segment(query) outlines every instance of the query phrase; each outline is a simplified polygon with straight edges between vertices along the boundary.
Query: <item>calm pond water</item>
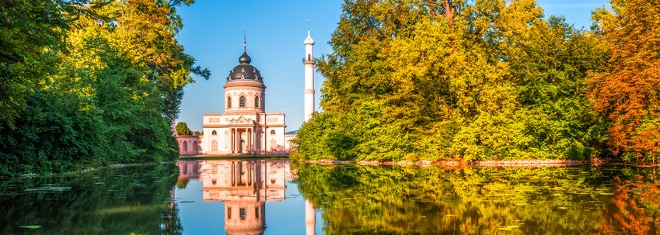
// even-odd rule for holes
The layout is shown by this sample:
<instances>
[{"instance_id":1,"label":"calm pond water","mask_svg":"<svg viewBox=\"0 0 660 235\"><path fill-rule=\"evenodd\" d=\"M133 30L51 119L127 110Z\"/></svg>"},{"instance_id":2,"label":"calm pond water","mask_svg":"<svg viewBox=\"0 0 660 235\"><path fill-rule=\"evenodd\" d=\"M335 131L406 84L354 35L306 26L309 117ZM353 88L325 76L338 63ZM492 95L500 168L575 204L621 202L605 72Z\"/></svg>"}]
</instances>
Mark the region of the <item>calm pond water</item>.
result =
<instances>
[{"instance_id":1,"label":"calm pond water","mask_svg":"<svg viewBox=\"0 0 660 235\"><path fill-rule=\"evenodd\" d=\"M569 168L483 168L445 169L433 167L388 167L345 165L318 165L290 164L287 159L259 160L238 159L234 160L198 160L180 161L176 164L99 170L70 176L19 178L0 181L0 234L657 234L660 226L660 190L656 170L651 168L595 167Z\"/></svg>"}]
</instances>

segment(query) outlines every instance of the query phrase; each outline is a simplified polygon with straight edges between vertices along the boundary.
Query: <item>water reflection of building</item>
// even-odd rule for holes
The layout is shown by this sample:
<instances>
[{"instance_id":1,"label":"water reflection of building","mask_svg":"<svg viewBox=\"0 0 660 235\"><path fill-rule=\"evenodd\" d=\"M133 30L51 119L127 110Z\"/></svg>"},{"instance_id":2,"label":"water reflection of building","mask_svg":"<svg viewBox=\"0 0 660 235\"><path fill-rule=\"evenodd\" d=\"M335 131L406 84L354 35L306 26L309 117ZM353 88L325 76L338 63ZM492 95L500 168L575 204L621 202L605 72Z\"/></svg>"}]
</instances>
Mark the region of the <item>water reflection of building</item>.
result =
<instances>
[{"instance_id":1,"label":"water reflection of building","mask_svg":"<svg viewBox=\"0 0 660 235\"><path fill-rule=\"evenodd\" d=\"M208 160L200 162L200 180L202 181L203 201L208 202L225 201L225 229L227 234L262 234L266 227L265 202L285 200L285 181L291 178L288 160Z\"/></svg>"},{"instance_id":2,"label":"water reflection of building","mask_svg":"<svg viewBox=\"0 0 660 235\"><path fill-rule=\"evenodd\" d=\"M179 170L179 175L177 181L189 181L190 179L194 179L199 178L199 174L200 166L199 161L180 161L176 163Z\"/></svg>"}]
</instances>

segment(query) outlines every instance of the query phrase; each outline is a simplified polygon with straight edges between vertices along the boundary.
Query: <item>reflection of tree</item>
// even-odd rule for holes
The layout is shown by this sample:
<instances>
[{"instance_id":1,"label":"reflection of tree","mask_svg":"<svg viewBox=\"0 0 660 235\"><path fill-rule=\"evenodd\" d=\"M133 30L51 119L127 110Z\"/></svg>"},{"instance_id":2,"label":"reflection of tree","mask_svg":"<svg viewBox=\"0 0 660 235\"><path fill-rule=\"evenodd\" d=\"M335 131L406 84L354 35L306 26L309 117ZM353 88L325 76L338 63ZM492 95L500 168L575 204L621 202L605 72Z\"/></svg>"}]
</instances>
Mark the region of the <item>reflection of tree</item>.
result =
<instances>
[{"instance_id":1,"label":"reflection of tree","mask_svg":"<svg viewBox=\"0 0 660 235\"><path fill-rule=\"evenodd\" d=\"M614 220L609 220L605 221L600 224L604 234L648 234L652 231L657 229L656 225L660 222L658 219L660 203L660 190L657 188L660 186L656 181L644 182L644 177L636 174L633 180L621 180L618 176L614 180L617 184L617 191L612 201L615 207L615 211L613 216Z\"/></svg>"},{"instance_id":2,"label":"reflection of tree","mask_svg":"<svg viewBox=\"0 0 660 235\"><path fill-rule=\"evenodd\" d=\"M178 209L177 205L174 201L174 198L172 198L171 201L161 217L162 218L163 230L161 234L175 235L183 233L183 227L181 223L180 219L178 215ZM172 190L176 190L174 187Z\"/></svg>"},{"instance_id":3,"label":"reflection of tree","mask_svg":"<svg viewBox=\"0 0 660 235\"><path fill-rule=\"evenodd\" d=\"M39 225L43 228L29 232L33 234L158 234L167 232L161 226L166 217L171 217L170 234L177 234L178 215L175 208L168 208L167 202L176 181L176 168L172 165L151 166L96 170L85 174L57 177L46 177L24 178L9 182L0 182L0 188L13 190L0 192L0 220L4 223L0 230L0 234L22 234L27 231L19 227L26 225Z\"/></svg>"},{"instance_id":4,"label":"reflection of tree","mask_svg":"<svg viewBox=\"0 0 660 235\"><path fill-rule=\"evenodd\" d=\"M599 221L604 221L614 217L607 208L613 196L610 192L616 189L603 180L622 173L618 171L602 171L596 168L481 168L450 170L436 168L348 166L295 165L294 169L298 171L299 190L318 208L322 210L326 234L436 234L449 233L472 234L498 234L504 232L516 234L599 234Z\"/></svg>"}]
</instances>

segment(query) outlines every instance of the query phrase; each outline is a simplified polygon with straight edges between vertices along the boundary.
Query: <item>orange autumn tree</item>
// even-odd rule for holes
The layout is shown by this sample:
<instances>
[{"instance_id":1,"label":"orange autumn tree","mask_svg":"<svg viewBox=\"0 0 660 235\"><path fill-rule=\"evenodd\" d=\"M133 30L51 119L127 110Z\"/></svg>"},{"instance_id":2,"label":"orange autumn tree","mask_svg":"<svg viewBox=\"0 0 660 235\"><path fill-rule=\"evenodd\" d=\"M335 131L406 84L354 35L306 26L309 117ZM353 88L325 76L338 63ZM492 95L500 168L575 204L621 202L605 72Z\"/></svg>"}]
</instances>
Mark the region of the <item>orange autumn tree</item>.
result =
<instances>
[{"instance_id":1,"label":"orange autumn tree","mask_svg":"<svg viewBox=\"0 0 660 235\"><path fill-rule=\"evenodd\" d=\"M635 175L634 180L622 180L616 175L614 179L617 189L612 201L616 208L612 209L614 213L613 218L609 218L599 224L600 234L649 234L655 230L654 225L658 223L658 210L660 207L660 195L659 182L653 179L649 180L640 175Z\"/></svg>"},{"instance_id":2,"label":"orange autumn tree","mask_svg":"<svg viewBox=\"0 0 660 235\"><path fill-rule=\"evenodd\" d=\"M608 143L614 154L619 154L626 160L650 161L654 162L660 150L660 39L658 14L660 16L660 0L612 0L610 9L603 8L597 9L593 13L595 32L610 53L609 66L604 71L592 73L588 82L590 89L590 97L595 100L594 108L601 115L608 118L611 122Z\"/></svg>"}]
</instances>

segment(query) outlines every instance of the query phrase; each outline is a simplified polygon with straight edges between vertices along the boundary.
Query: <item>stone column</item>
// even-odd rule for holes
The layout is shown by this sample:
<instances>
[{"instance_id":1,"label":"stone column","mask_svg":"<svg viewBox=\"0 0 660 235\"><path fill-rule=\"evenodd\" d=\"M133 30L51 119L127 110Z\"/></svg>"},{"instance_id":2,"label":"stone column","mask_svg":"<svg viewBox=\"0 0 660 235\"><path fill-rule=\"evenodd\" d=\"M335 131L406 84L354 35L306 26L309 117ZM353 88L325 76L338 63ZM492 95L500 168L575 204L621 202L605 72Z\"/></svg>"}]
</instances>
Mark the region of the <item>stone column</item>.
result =
<instances>
[{"instance_id":1,"label":"stone column","mask_svg":"<svg viewBox=\"0 0 660 235\"><path fill-rule=\"evenodd\" d=\"M231 162L231 168L230 172L231 180L231 187L236 186L236 181L235 176L236 166L235 162Z\"/></svg>"},{"instance_id":2,"label":"stone column","mask_svg":"<svg viewBox=\"0 0 660 235\"><path fill-rule=\"evenodd\" d=\"M253 175L253 162L248 162L248 182L247 186L249 187L253 187L254 176Z\"/></svg>"},{"instance_id":3,"label":"stone column","mask_svg":"<svg viewBox=\"0 0 660 235\"><path fill-rule=\"evenodd\" d=\"M246 132L247 137L248 141L248 152L252 152L253 150L252 143L252 139L251 130L249 127Z\"/></svg>"},{"instance_id":4,"label":"stone column","mask_svg":"<svg viewBox=\"0 0 660 235\"><path fill-rule=\"evenodd\" d=\"M264 132L262 133L262 137L264 142L262 143L264 143L263 148L264 153L267 153L268 149L267 136L267 129L268 128L264 127Z\"/></svg>"},{"instance_id":5,"label":"stone column","mask_svg":"<svg viewBox=\"0 0 660 235\"><path fill-rule=\"evenodd\" d=\"M242 152L241 133L240 129L237 128L236 143L236 151L237 153L241 153Z\"/></svg>"},{"instance_id":6,"label":"stone column","mask_svg":"<svg viewBox=\"0 0 660 235\"><path fill-rule=\"evenodd\" d=\"M235 149L234 151L234 134L235 136L234 130L232 127L230 130L230 147L231 153L234 153Z\"/></svg>"},{"instance_id":7,"label":"stone column","mask_svg":"<svg viewBox=\"0 0 660 235\"><path fill-rule=\"evenodd\" d=\"M258 132L257 128L254 128L253 131L252 135L253 135L254 148L255 152L259 152L260 151L259 144L260 143L258 137Z\"/></svg>"},{"instance_id":8,"label":"stone column","mask_svg":"<svg viewBox=\"0 0 660 235\"><path fill-rule=\"evenodd\" d=\"M238 139L238 134L239 136L238 129L236 128L234 128L234 134L235 132L233 140L234 144L234 153L238 153L238 144L239 146Z\"/></svg>"},{"instance_id":9,"label":"stone column","mask_svg":"<svg viewBox=\"0 0 660 235\"><path fill-rule=\"evenodd\" d=\"M244 132L242 128L240 132L239 130L239 134L238 138L240 153L245 153L244 142L242 136L243 138L243 134Z\"/></svg>"},{"instance_id":10,"label":"stone column","mask_svg":"<svg viewBox=\"0 0 660 235\"><path fill-rule=\"evenodd\" d=\"M235 148L235 138L236 132L235 128L232 128L231 145L232 153L235 153L236 149Z\"/></svg>"},{"instance_id":11,"label":"stone column","mask_svg":"<svg viewBox=\"0 0 660 235\"><path fill-rule=\"evenodd\" d=\"M246 132L242 131L240 137L241 149L241 153L246 153L247 151L247 146L245 142L244 140L243 142L243 137L245 133ZM244 129L243 129L241 130L246 130Z\"/></svg>"}]
</instances>

